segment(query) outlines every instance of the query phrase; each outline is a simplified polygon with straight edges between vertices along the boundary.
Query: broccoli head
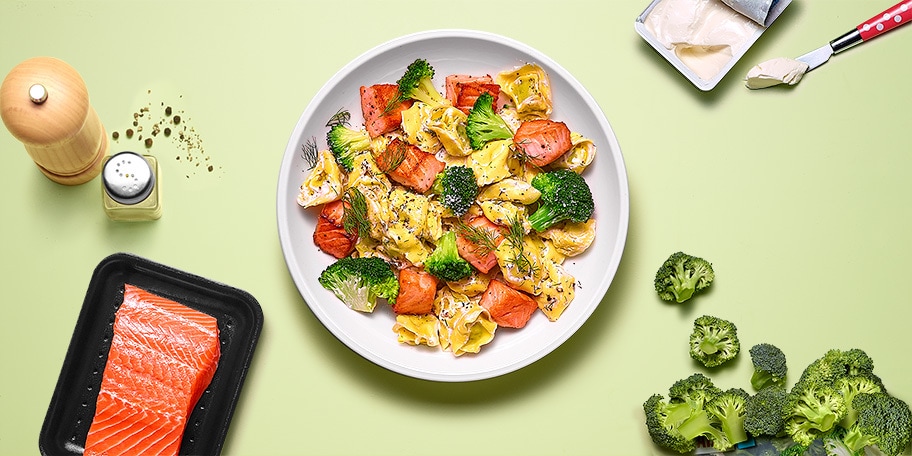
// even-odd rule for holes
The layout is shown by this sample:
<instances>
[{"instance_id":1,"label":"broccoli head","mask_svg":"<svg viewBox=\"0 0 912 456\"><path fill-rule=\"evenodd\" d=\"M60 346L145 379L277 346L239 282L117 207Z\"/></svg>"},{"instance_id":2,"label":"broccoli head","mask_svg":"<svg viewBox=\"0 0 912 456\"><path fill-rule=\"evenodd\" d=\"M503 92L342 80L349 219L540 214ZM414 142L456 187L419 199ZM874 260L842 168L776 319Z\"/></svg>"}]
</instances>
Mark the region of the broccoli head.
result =
<instances>
[{"instance_id":1,"label":"broccoli head","mask_svg":"<svg viewBox=\"0 0 912 456\"><path fill-rule=\"evenodd\" d=\"M874 445L885 454L892 456L901 454L912 439L912 412L909 407L904 401L884 393L860 393L853 399L853 406L858 414L856 423L847 429L843 441L851 451L857 452L869 445Z\"/></svg>"},{"instance_id":2,"label":"broccoli head","mask_svg":"<svg viewBox=\"0 0 912 456\"><path fill-rule=\"evenodd\" d=\"M675 252L668 257L657 271L654 282L656 291L661 299L681 303L687 301L697 292L708 288L714 279L714 273L711 263L701 258L681 252Z\"/></svg>"},{"instance_id":3,"label":"broccoli head","mask_svg":"<svg viewBox=\"0 0 912 456\"><path fill-rule=\"evenodd\" d=\"M754 369L751 379L751 385L758 391L769 386L785 387L785 380L787 372L786 358L784 352L776 346L768 343L760 343L752 347L749 351Z\"/></svg>"},{"instance_id":4,"label":"broccoli head","mask_svg":"<svg viewBox=\"0 0 912 456\"><path fill-rule=\"evenodd\" d=\"M399 284L396 275L385 261L377 257L364 257L356 258L346 257L338 260L329 266L320 274L318 281L323 287L332 292L349 307L355 310L368 313L373 311L378 298L384 298L391 304L395 302L399 291Z\"/></svg>"},{"instance_id":5,"label":"broccoli head","mask_svg":"<svg viewBox=\"0 0 912 456\"><path fill-rule=\"evenodd\" d=\"M456 244L456 233L453 231L448 231L438 239L436 248L427 258L424 262L424 267L426 271L439 279L446 281L457 281L467 277L472 274L473 269L470 263L459 256Z\"/></svg>"},{"instance_id":6,"label":"broccoli head","mask_svg":"<svg viewBox=\"0 0 912 456\"><path fill-rule=\"evenodd\" d=\"M488 142L496 140L501 140L513 138L514 134L504 119L499 116L493 109L493 96L487 92L483 92L476 100L472 108L467 115L466 128L466 132L470 145L473 150L479 150Z\"/></svg>"},{"instance_id":7,"label":"broccoli head","mask_svg":"<svg viewBox=\"0 0 912 456\"><path fill-rule=\"evenodd\" d=\"M351 172L353 168L353 160L359 153L369 149L371 144L370 136L366 130L355 130L341 123L335 123L327 133L327 143L330 150L341 167L347 172Z\"/></svg>"},{"instance_id":8,"label":"broccoli head","mask_svg":"<svg viewBox=\"0 0 912 456\"><path fill-rule=\"evenodd\" d=\"M647 430L653 442L660 446L683 454L692 452L696 448L693 440L685 438L677 430L683 420L690 416L690 408L679 404L673 406L659 394L654 394L643 405L646 418Z\"/></svg>"},{"instance_id":9,"label":"broccoli head","mask_svg":"<svg viewBox=\"0 0 912 456\"><path fill-rule=\"evenodd\" d=\"M659 394L651 396L644 404L647 428L651 437L657 445L682 453L693 452L698 438L705 438L718 450L723 451L730 448L731 444L721 429L721 422L707 412L707 404L723 392L704 374L696 373L688 377L677 381L669 388L669 397L667 401Z\"/></svg>"},{"instance_id":10,"label":"broccoli head","mask_svg":"<svg viewBox=\"0 0 912 456\"><path fill-rule=\"evenodd\" d=\"M740 388L732 388L722 392L711 399L705 406L709 415L721 424L721 428L727 441L731 444L736 444L747 441L749 438L745 430L744 422L747 415L746 403L750 396L747 392Z\"/></svg>"},{"instance_id":11,"label":"broccoli head","mask_svg":"<svg viewBox=\"0 0 912 456\"><path fill-rule=\"evenodd\" d=\"M568 220L575 222L586 222L591 216L594 210L594 202L590 188L582 176L569 169L559 169L538 174L531 180L531 185L541 192L538 209L529 216L528 220L533 229L540 232L561 221Z\"/></svg>"},{"instance_id":12,"label":"broccoli head","mask_svg":"<svg viewBox=\"0 0 912 456\"><path fill-rule=\"evenodd\" d=\"M716 367L736 357L740 350L740 342L737 335L737 329L733 322L705 314L694 321L693 331L690 337L690 353L691 357L706 367Z\"/></svg>"},{"instance_id":13,"label":"broccoli head","mask_svg":"<svg viewBox=\"0 0 912 456\"><path fill-rule=\"evenodd\" d=\"M795 385L786 397L786 403L783 409L784 429L787 435L797 443L808 446L816 439L830 431L841 419L845 413L846 407L843 396L834 387L821 383Z\"/></svg>"},{"instance_id":14,"label":"broccoli head","mask_svg":"<svg viewBox=\"0 0 912 456\"><path fill-rule=\"evenodd\" d=\"M878 381L869 376L861 375L856 375L852 376L847 376L837 379L834 386L843 396L846 406L846 411L839 424L846 429L850 428L857 420L857 412L853 405L854 398L860 394L869 394L885 392Z\"/></svg>"},{"instance_id":15,"label":"broccoli head","mask_svg":"<svg viewBox=\"0 0 912 456\"><path fill-rule=\"evenodd\" d=\"M783 410L786 403L787 391L783 388L765 388L748 398L745 405L746 415L744 422L745 431L754 437L765 436L774 437L782 434L784 430Z\"/></svg>"},{"instance_id":16,"label":"broccoli head","mask_svg":"<svg viewBox=\"0 0 912 456\"><path fill-rule=\"evenodd\" d=\"M419 58L412 62L407 68L404 74L397 82L399 93L399 97L393 99L392 105L407 99L413 99L424 103L434 108L443 106L449 104L448 100L434 87L432 80L435 74L434 68L425 60Z\"/></svg>"},{"instance_id":17,"label":"broccoli head","mask_svg":"<svg viewBox=\"0 0 912 456\"><path fill-rule=\"evenodd\" d=\"M461 216L466 213L475 200L479 190L473 169L463 165L455 165L447 167L437 175L431 188L431 192L440 196L443 205L453 211L454 215Z\"/></svg>"}]
</instances>

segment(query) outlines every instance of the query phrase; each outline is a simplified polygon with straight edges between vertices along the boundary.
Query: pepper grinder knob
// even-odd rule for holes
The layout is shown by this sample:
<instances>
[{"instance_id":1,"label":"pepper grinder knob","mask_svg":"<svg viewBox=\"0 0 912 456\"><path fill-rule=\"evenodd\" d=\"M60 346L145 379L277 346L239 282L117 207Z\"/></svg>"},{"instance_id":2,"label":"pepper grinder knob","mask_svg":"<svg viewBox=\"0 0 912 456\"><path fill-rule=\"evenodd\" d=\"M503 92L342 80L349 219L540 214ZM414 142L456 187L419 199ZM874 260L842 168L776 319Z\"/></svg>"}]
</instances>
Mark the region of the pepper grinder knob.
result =
<instances>
[{"instance_id":1,"label":"pepper grinder knob","mask_svg":"<svg viewBox=\"0 0 912 456\"><path fill-rule=\"evenodd\" d=\"M10 133L21 142L39 169L51 180L64 185L77 185L89 181L100 173L108 145L105 130L97 114L90 104L87 90L83 79L75 69L59 59L48 57L36 57L24 61L12 69L0 86L0 116Z\"/></svg>"}]
</instances>

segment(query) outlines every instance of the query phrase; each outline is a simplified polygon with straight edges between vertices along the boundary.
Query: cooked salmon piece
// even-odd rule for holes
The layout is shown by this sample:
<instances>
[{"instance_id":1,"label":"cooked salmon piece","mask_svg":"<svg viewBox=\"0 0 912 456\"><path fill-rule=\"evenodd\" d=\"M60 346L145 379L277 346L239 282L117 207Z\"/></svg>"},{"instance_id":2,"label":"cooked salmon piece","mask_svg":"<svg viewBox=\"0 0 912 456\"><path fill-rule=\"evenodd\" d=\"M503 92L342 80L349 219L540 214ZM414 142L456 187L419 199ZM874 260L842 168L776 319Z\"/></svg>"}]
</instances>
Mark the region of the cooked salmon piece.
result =
<instances>
[{"instance_id":1,"label":"cooked salmon piece","mask_svg":"<svg viewBox=\"0 0 912 456\"><path fill-rule=\"evenodd\" d=\"M140 454L177 455L189 416L214 376L220 355L220 343L217 321L214 317L125 283L123 301L115 314L111 344L96 402L96 411L88 432L84 455L133 455Z\"/></svg>"},{"instance_id":2,"label":"cooked salmon piece","mask_svg":"<svg viewBox=\"0 0 912 456\"><path fill-rule=\"evenodd\" d=\"M459 255L482 273L487 274L497 263L497 258L493 250L488 246L474 242L466 238L466 234L460 230L457 230L456 244ZM483 215L479 215L471 218L464 223L469 227L483 230L489 233L495 247L499 245L504 239L503 232L504 228L493 223Z\"/></svg>"},{"instance_id":3,"label":"cooked salmon piece","mask_svg":"<svg viewBox=\"0 0 912 456\"><path fill-rule=\"evenodd\" d=\"M377 84L370 86L360 86L360 97L362 113L365 122L365 128L371 138L375 138L386 133L392 132L401 126L402 118L402 111L411 107L413 100L406 100L397 102L393 101L399 96L398 86L394 84Z\"/></svg>"},{"instance_id":4,"label":"cooked salmon piece","mask_svg":"<svg viewBox=\"0 0 912 456\"><path fill-rule=\"evenodd\" d=\"M523 328L527 323L538 306L534 298L523 292L510 287L499 280L495 279L490 282L479 303L483 307L489 311L493 320L500 326L514 328Z\"/></svg>"},{"instance_id":5,"label":"cooked salmon piece","mask_svg":"<svg viewBox=\"0 0 912 456\"><path fill-rule=\"evenodd\" d=\"M565 123L546 119L537 119L523 122L517 129L514 135L514 143L523 149L525 155L529 157L529 162L537 166L542 167L551 163L571 149L571 132Z\"/></svg>"},{"instance_id":6,"label":"cooked salmon piece","mask_svg":"<svg viewBox=\"0 0 912 456\"><path fill-rule=\"evenodd\" d=\"M397 314L424 315L432 312L433 305L437 290L438 280L431 274L415 267L403 268L399 273L399 293L393 306L392 310Z\"/></svg>"},{"instance_id":7,"label":"cooked salmon piece","mask_svg":"<svg viewBox=\"0 0 912 456\"><path fill-rule=\"evenodd\" d=\"M456 107L467 113L471 110L477 99L482 93L487 92L493 96L492 107L496 109L494 105L497 101L500 93L500 86L494 82L490 75L480 76L475 76L458 74L447 76L445 81L446 93L446 98Z\"/></svg>"},{"instance_id":8,"label":"cooked salmon piece","mask_svg":"<svg viewBox=\"0 0 912 456\"><path fill-rule=\"evenodd\" d=\"M445 163L440 161L432 154L424 152L416 146L408 143L399 138L394 138L389 143L385 152L375 157L378 167L386 172L390 179L419 193L426 193L433 184L436 177L445 167ZM401 161L393 170L388 169L401 159Z\"/></svg>"},{"instance_id":9,"label":"cooked salmon piece","mask_svg":"<svg viewBox=\"0 0 912 456\"><path fill-rule=\"evenodd\" d=\"M316 227L313 236L314 243L323 251L337 258L342 258L351 254L354 249L358 239L358 235L346 231L343 226L344 204L341 200L337 200L324 204L317 221Z\"/></svg>"}]
</instances>

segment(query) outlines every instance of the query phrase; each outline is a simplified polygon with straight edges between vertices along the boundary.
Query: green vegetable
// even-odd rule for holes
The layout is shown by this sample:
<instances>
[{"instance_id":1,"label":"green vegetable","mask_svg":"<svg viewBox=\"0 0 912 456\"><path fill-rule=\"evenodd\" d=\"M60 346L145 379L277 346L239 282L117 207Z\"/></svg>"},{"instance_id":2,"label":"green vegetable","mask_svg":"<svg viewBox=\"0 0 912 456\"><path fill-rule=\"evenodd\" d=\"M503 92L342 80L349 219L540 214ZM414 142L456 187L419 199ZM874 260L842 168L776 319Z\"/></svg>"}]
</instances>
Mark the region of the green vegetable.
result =
<instances>
[{"instance_id":1,"label":"green vegetable","mask_svg":"<svg viewBox=\"0 0 912 456\"><path fill-rule=\"evenodd\" d=\"M575 222L585 222L590 218L594 210L594 202L590 188L582 176L569 169L559 169L538 174L531 180L531 185L541 192L536 211L529 216L528 220L533 229L540 232L561 221L568 220Z\"/></svg>"},{"instance_id":2,"label":"green vegetable","mask_svg":"<svg viewBox=\"0 0 912 456\"><path fill-rule=\"evenodd\" d=\"M846 411L840 422L840 426L846 429L850 428L857 420L857 410L853 407L854 398L861 394L869 394L885 392L878 382L869 376L863 375L856 375L842 377L837 380L834 385L843 397L846 404Z\"/></svg>"},{"instance_id":3,"label":"green vegetable","mask_svg":"<svg viewBox=\"0 0 912 456\"><path fill-rule=\"evenodd\" d=\"M735 325L730 321L705 314L694 321L693 331L690 337L690 353L691 357L706 367L717 367L735 358L740 350L740 343Z\"/></svg>"},{"instance_id":4,"label":"green vegetable","mask_svg":"<svg viewBox=\"0 0 912 456\"><path fill-rule=\"evenodd\" d=\"M395 303L399 290L398 279L388 264L382 259L375 257L367 257L355 258L347 257L338 260L326 268L318 278L319 283L325 288L333 293L348 306L355 310L368 313L373 311L378 298L384 298L391 304Z\"/></svg>"},{"instance_id":5,"label":"green vegetable","mask_svg":"<svg viewBox=\"0 0 912 456\"><path fill-rule=\"evenodd\" d=\"M721 424L721 428L728 442L732 444L736 444L747 441L749 438L745 430L744 423L746 416L746 403L750 396L746 391L740 388L731 388L717 395L708 401L705 407L709 415Z\"/></svg>"},{"instance_id":6,"label":"green vegetable","mask_svg":"<svg viewBox=\"0 0 912 456\"><path fill-rule=\"evenodd\" d=\"M677 381L669 388L667 401L661 394L652 395L643 405L646 418L646 425L651 438L657 445L681 453L693 452L698 437L708 439L717 450L724 451L732 446L722 430L720 421L708 413L707 404L713 399L723 393L706 375L695 373L688 377Z\"/></svg>"},{"instance_id":7,"label":"green vegetable","mask_svg":"<svg viewBox=\"0 0 912 456\"><path fill-rule=\"evenodd\" d=\"M783 410L786 403L787 391L783 388L764 388L746 400L744 427L746 432L755 437L766 436L772 437L781 435L784 430Z\"/></svg>"},{"instance_id":8,"label":"green vegetable","mask_svg":"<svg viewBox=\"0 0 912 456\"><path fill-rule=\"evenodd\" d=\"M349 127L344 124L336 123L330 129L327 133L327 144L340 166L347 172L351 172L353 168L353 159L360 153L370 148L371 140L369 135L366 130L356 130Z\"/></svg>"},{"instance_id":9,"label":"green vegetable","mask_svg":"<svg viewBox=\"0 0 912 456\"><path fill-rule=\"evenodd\" d=\"M470 145L473 150L481 150L486 143L496 140L510 139L515 135L506 122L500 116L496 114L493 108L493 96L487 92L483 92L476 100L472 108L467 116L466 132Z\"/></svg>"},{"instance_id":10,"label":"green vegetable","mask_svg":"<svg viewBox=\"0 0 912 456\"><path fill-rule=\"evenodd\" d=\"M784 388L787 371L786 358L781 349L769 343L760 343L752 347L749 351L754 369L751 379L751 385L758 391L771 386Z\"/></svg>"},{"instance_id":11,"label":"green vegetable","mask_svg":"<svg viewBox=\"0 0 912 456\"><path fill-rule=\"evenodd\" d=\"M443 205L453 211L456 216L463 216L474 202L479 190L473 170L467 166L461 165L455 165L447 167L437 175L431 189L432 193L440 196Z\"/></svg>"},{"instance_id":12,"label":"green vegetable","mask_svg":"<svg viewBox=\"0 0 912 456\"><path fill-rule=\"evenodd\" d=\"M846 408L844 399L837 389L827 384L821 383L798 384L786 395L786 403L783 409L784 429L787 435L797 443L808 446L816 439L833 429L845 414Z\"/></svg>"},{"instance_id":13,"label":"green vegetable","mask_svg":"<svg viewBox=\"0 0 912 456\"><path fill-rule=\"evenodd\" d=\"M419 58L412 62L407 68L404 74L397 82L400 97L394 98L389 105L394 106L400 102L410 98L424 103L433 108L440 107L449 103L433 85L432 79L435 73L434 68L425 60Z\"/></svg>"},{"instance_id":14,"label":"green vegetable","mask_svg":"<svg viewBox=\"0 0 912 456\"><path fill-rule=\"evenodd\" d=\"M714 272L711 264L704 259L681 252L675 252L668 257L657 271L654 283L656 291L661 299L681 303L687 301L697 292L708 288L714 279Z\"/></svg>"},{"instance_id":15,"label":"green vegetable","mask_svg":"<svg viewBox=\"0 0 912 456\"><path fill-rule=\"evenodd\" d=\"M901 454L912 439L912 412L906 402L885 393L860 393L853 399L853 406L858 414L856 423L847 429L843 441L851 451L856 452L863 450L865 446L874 445L886 454L892 456Z\"/></svg>"},{"instance_id":16,"label":"green vegetable","mask_svg":"<svg viewBox=\"0 0 912 456\"><path fill-rule=\"evenodd\" d=\"M425 270L439 279L446 281L457 281L467 277L472 274L473 270L471 264L459 256L456 244L456 233L453 231L449 231L438 239L436 248L428 257L424 263Z\"/></svg>"}]
</instances>

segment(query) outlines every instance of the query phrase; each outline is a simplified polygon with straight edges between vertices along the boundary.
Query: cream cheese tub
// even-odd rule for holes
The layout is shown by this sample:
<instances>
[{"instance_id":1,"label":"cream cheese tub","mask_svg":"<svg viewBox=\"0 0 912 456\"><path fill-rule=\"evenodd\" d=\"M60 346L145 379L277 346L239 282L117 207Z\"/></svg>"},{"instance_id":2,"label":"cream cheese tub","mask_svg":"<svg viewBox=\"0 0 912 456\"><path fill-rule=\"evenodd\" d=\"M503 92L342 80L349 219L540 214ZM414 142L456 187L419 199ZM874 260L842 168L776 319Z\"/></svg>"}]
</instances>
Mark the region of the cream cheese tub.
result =
<instances>
[{"instance_id":1,"label":"cream cheese tub","mask_svg":"<svg viewBox=\"0 0 912 456\"><path fill-rule=\"evenodd\" d=\"M700 90L707 91L712 90L779 16L792 0L653 0L635 21L635 29L650 45Z\"/></svg>"}]
</instances>

